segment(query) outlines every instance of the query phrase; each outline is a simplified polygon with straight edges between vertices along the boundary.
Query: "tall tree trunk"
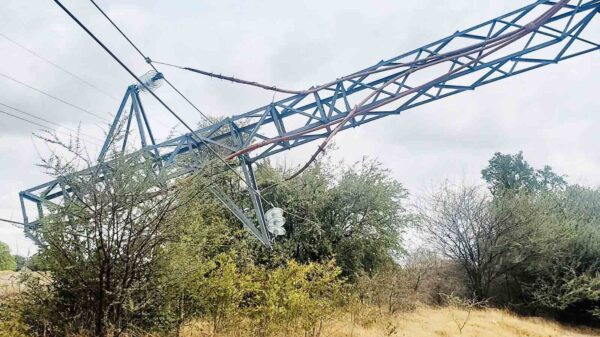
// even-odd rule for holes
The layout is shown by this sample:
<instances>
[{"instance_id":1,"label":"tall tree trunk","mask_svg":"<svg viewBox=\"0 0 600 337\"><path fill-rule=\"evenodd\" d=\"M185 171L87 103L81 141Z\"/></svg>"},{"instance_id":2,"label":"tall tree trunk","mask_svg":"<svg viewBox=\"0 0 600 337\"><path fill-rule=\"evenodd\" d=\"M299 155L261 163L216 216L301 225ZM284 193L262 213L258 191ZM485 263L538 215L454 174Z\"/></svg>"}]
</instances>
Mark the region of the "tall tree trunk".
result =
<instances>
[{"instance_id":1,"label":"tall tree trunk","mask_svg":"<svg viewBox=\"0 0 600 337\"><path fill-rule=\"evenodd\" d=\"M107 334L105 320L105 300L104 277L104 263L101 263L99 275L99 288L97 292L97 305L96 314L95 331L95 335L99 337L105 337Z\"/></svg>"}]
</instances>

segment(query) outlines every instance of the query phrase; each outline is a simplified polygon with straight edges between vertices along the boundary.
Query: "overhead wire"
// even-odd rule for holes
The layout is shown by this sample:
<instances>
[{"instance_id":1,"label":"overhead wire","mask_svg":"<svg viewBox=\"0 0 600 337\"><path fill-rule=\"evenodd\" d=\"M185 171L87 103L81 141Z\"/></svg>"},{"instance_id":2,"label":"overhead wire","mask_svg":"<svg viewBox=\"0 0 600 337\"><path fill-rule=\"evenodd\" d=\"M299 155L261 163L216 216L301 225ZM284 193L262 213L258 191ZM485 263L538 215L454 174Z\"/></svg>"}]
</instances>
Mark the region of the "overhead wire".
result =
<instances>
[{"instance_id":1,"label":"overhead wire","mask_svg":"<svg viewBox=\"0 0 600 337\"><path fill-rule=\"evenodd\" d=\"M13 114L2 110L0 110L0 113L2 113L9 116L23 121L48 130L55 130L50 127L41 124L19 116Z\"/></svg>"},{"instance_id":2,"label":"overhead wire","mask_svg":"<svg viewBox=\"0 0 600 337\"><path fill-rule=\"evenodd\" d=\"M115 101L120 101L120 99L113 95L103 90L102 89L62 66L52 61L40 54L18 42L4 34L0 32L0 36L14 45L24 50L30 54L51 65L57 69L67 74L75 79L80 82ZM166 127L172 127L159 120L156 121ZM104 120L107 122L109 120Z\"/></svg>"},{"instance_id":3,"label":"overhead wire","mask_svg":"<svg viewBox=\"0 0 600 337\"><path fill-rule=\"evenodd\" d=\"M253 189L258 193L249 182L248 182L218 153L210 146L207 141L194 130L170 107L155 93L147 87L147 85L126 65L97 37L72 13L58 0L53 1L70 17L98 44L125 70L141 85L172 115L196 138L211 152L244 182L249 188Z\"/></svg>"},{"instance_id":4,"label":"overhead wire","mask_svg":"<svg viewBox=\"0 0 600 337\"><path fill-rule=\"evenodd\" d=\"M24 226L25 226L25 224L21 222L15 221L8 219L0 218L0 222L3 222L8 223L13 225Z\"/></svg>"},{"instance_id":5,"label":"overhead wire","mask_svg":"<svg viewBox=\"0 0 600 337\"><path fill-rule=\"evenodd\" d=\"M53 1L73 20L98 44L141 85L168 111L201 142L205 145L205 147L217 157L230 170L251 190L255 192L258 197L272 206L274 204L263 198L259 191L258 191L227 162L228 161L218 153L200 136L176 113L155 93L148 88L146 84L142 82L138 76L136 75L97 37L72 13L58 0Z\"/></svg>"},{"instance_id":6,"label":"overhead wire","mask_svg":"<svg viewBox=\"0 0 600 337\"><path fill-rule=\"evenodd\" d=\"M275 138L256 143L229 155L228 159L251 151L270 144L291 139L297 136L312 132L335 125L336 127L330 133L306 164L297 172L287 179L292 179L304 170L315 161L318 155L324 151L327 144L344 126L349 120L353 118L359 113L365 113L383 105L424 89L426 87L443 80L453 74L467 67L477 63L482 58L502 48L526 35L541 25L561 9L569 0L561 0L538 18L526 25L512 32L507 33L495 38L447 53L426 58L427 62L417 61L411 62L410 65L418 65L399 74L399 75L384 83L378 88L372 92L357 105L343 118L289 135ZM371 106L366 110L360 110L360 108L389 85L393 83L398 79L425 68L447 61L478 52L482 52L492 47L497 47L491 52L485 54L481 54L467 63L431 81L408 90L399 95L389 98L383 103ZM359 77L377 72L386 71L391 68L385 68L381 70L376 69L357 73ZM326 85L317 88L322 88L337 82L332 82ZM392 67L398 67L401 65L395 65ZM313 87L310 91L317 89Z\"/></svg>"},{"instance_id":7,"label":"overhead wire","mask_svg":"<svg viewBox=\"0 0 600 337\"><path fill-rule=\"evenodd\" d=\"M371 68L342 77L328 83L304 90L296 90L279 88L273 85L264 84L254 81L246 80L193 68L173 64L165 62L153 61L152 62L201 74L206 76L248 85L277 92L305 95L313 93L331 86L342 81L387 71L398 68L417 66L401 74L401 77L419 70L444 62L472 54L477 52L481 53L486 49L494 47L514 38L525 31L529 32L538 27L545 21L557 12L569 1L563 0L555 4L542 15L530 23L518 29L475 44L442 54L435 55L431 55L423 59L413 61L406 63L395 63L381 67ZM343 126L348 121L345 119L341 121L337 120L313 129L307 129L297 133L285 136L269 139L249 146L229 155L227 159L229 159L273 143L286 140L333 125L338 124ZM379 94L385 87L394 82L392 80L374 92ZM469 65L476 64L482 56L480 53L478 58L472 60ZM349 114L353 112L357 112L355 107ZM325 150L321 146L318 152ZM466 68L464 64L460 68L462 69ZM340 130L332 132L335 135ZM363 101L362 105L367 101Z\"/></svg>"},{"instance_id":8,"label":"overhead wire","mask_svg":"<svg viewBox=\"0 0 600 337\"><path fill-rule=\"evenodd\" d=\"M151 59L139 49L135 43L121 30L118 26L105 12L94 0L89 0L96 8L111 24L128 42L144 59L155 71L160 72L152 63ZM195 110L203 117L209 122L211 122L210 118L205 114L178 89L163 75L163 78L166 83Z\"/></svg>"},{"instance_id":9,"label":"overhead wire","mask_svg":"<svg viewBox=\"0 0 600 337\"><path fill-rule=\"evenodd\" d=\"M477 64L482 59L522 38L541 26L544 22L550 18L569 2L569 0L561 0L555 4L546 12L528 24L521 28L517 29L513 36L509 33L505 39L500 39L491 43L487 43L483 46L484 50L488 48L496 47L486 53L480 53L477 57L466 63L424 84L410 89L401 94L389 99L385 104L399 99L408 95L428 88L436 83L441 82L447 79L452 75L474 64ZM408 74L401 74L384 83L378 90L372 92L366 97L345 117L340 121L323 142L319 145L317 150L306 164L287 179L292 179L298 175L314 162L320 153L325 152L325 148L328 143L344 126L351 119L358 114L359 109L373 97L378 94L389 85ZM468 47L460 49L466 51L462 53L456 51L449 53L459 55L468 52ZM382 102L370 108L374 109L382 105ZM453 59L458 56L452 56ZM473 53L472 50L469 54Z\"/></svg>"},{"instance_id":10,"label":"overhead wire","mask_svg":"<svg viewBox=\"0 0 600 337\"><path fill-rule=\"evenodd\" d=\"M152 63L164 65L196 73L210 77L247 85L258 87L263 89L272 91L277 92L291 94L306 94L310 93L312 89L306 90L294 90L290 89L278 88L277 86L264 84L255 81L251 81L220 74L215 73L194 68L181 66L169 63L158 61L151 60Z\"/></svg>"},{"instance_id":11,"label":"overhead wire","mask_svg":"<svg viewBox=\"0 0 600 337\"><path fill-rule=\"evenodd\" d=\"M93 89L114 100L119 100L117 97L107 92L102 89L79 76L60 65L52 61L29 48L0 32L0 37L2 37L6 40L10 42L14 45L49 64L59 70L69 75L77 80L82 83Z\"/></svg>"},{"instance_id":12,"label":"overhead wire","mask_svg":"<svg viewBox=\"0 0 600 337\"><path fill-rule=\"evenodd\" d=\"M3 114L8 116L22 121L39 127L47 131L54 131L54 132L63 134L67 136L71 136L71 134L69 134L63 131L55 129L46 125L44 125L26 118L19 116L3 110L0 110L0 114ZM90 141L92 143L96 145L100 144Z\"/></svg>"},{"instance_id":13,"label":"overhead wire","mask_svg":"<svg viewBox=\"0 0 600 337\"><path fill-rule=\"evenodd\" d=\"M359 110L359 106L357 106L347 115L348 116L335 124L337 124L336 128L332 134L328 137L326 141L330 139L352 118L359 113L363 113L364 111ZM505 40L500 40L498 44L501 45L492 51L493 52L500 48L501 48L517 39L521 38L523 36L518 36L518 34L510 37ZM353 75L354 77L359 76L364 76L365 74L378 72L379 71L386 71L392 68L383 68L385 69L378 70L368 71L360 75ZM473 60L462 67L457 70L463 69L467 66L477 62L481 59L482 56ZM173 113L175 117L182 122L184 122L176 115L156 96L155 96L169 111ZM560 9L567 1L563 0L555 5ZM437 57L431 57L432 62L441 61L445 61ZM268 90L280 91L277 87L273 86L265 86L271 88ZM151 66L155 69L152 62L149 58L145 57ZM247 84L255 85L260 83L247 81L246 85ZM460 57L455 54L447 57L456 58ZM135 77L118 59L116 60L123 66ZM324 151L324 148L320 146L318 151ZM310 91L296 91L294 92L305 93ZM490 48L490 46L486 44L484 49ZM188 127L193 134L197 136L193 130ZM57 0L54 0L62 7L66 10ZM453 72L450 72L444 76L449 76ZM380 92L385 86L380 89L376 92ZM491 52L484 55L485 56L489 55ZM443 80L443 76L438 78ZM429 82L424 85L425 86L429 85ZM231 79L228 78L223 77L223 79ZM473 53L473 51L470 51L469 54ZM134 44L128 39L132 45ZM144 56L143 53L140 52L141 55ZM232 77L230 78L236 80L238 80ZM205 143L209 149L211 148ZM392 83L394 82L389 82L388 85ZM96 3L92 0L91 0L94 4ZM141 84L145 87L145 86L142 82ZM224 162L228 165L228 164L225 160ZM415 90L411 92L416 92L416 90ZM198 138L201 140L202 142L202 138ZM84 26L83 28L87 31ZM80 26L82 25L78 22ZM139 81L137 77L135 78ZM313 88L309 90L314 90ZM361 105L365 104L363 102ZM74 18L76 21L78 20ZM107 50L107 52L111 52ZM184 124L186 127L188 126ZM486 42L489 43L489 41Z\"/></svg>"},{"instance_id":14,"label":"overhead wire","mask_svg":"<svg viewBox=\"0 0 600 337\"><path fill-rule=\"evenodd\" d=\"M80 134L86 137L96 139L94 140L102 141L102 140L96 137L70 128L36 115L22 110L13 106L0 102L0 105L6 107L24 115L37 119L60 128L61 127L65 129L75 133Z\"/></svg>"},{"instance_id":15,"label":"overhead wire","mask_svg":"<svg viewBox=\"0 0 600 337\"><path fill-rule=\"evenodd\" d=\"M116 101L120 101L119 98L105 91L74 73L54 62L27 47L11 38L0 32L0 36L12 43L18 47L26 51L32 55L38 58L51 65L74 78L80 82L110 98ZM172 126L166 124L160 120L155 120L160 124L170 129Z\"/></svg>"},{"instance_id":16,"label":"overhead wire","mask_svg":"<svg viewBox=\"0 0 600 337\"><path fill-rule=\"evenodd\" d=\"M212 73L188 67L182 67L163 62L154 61L144 53L137 46L99 6L94 0L89 0L111 24L127 41L138 53L155 71L160 72L154 65L154 63L174 67L180 68L212 77L215 77L234 82L260 87L272 91L293 94L309 94L318 91L325 87L329 86L334 82L311 88L307 90L300 90L281 89L274 86L265 85L254 81L248 81L231 77ZM165 78L163 79L182 97L209 122L212 121L203 113L176 88ZM276 207L273 203L266 199L251 185L240 175L232 169L245 184L251 189L255 191L262 200L273 207ZM341 80L365 75L361 72L349 75L341 79ZM307 221L315 222L286 210L285 212L295 217L297 217ZM221 157L221 159L231 170L231 166L227 164ZM301 171L300 171L294 175L294 177L298 175ZM379 71L377 70L371 72L374 73ZM402 65L396 65L397 68ZM230 155L227 159L231 159Z\"/></svg>"},{"instance_id":17,"label":"overhead wire","mask_svg":"<svg viewBox=\"0 0 600 337\"><path fill-rule=\"evenodd\" d=\"M19 84L39 93L71 107L85 113L93 116L105 122L109 122L109 120L91 111L62 99L47 92L32 86L26 83L6 74L0 72L0 76L1 76L9 80Z\"/></svg>"}]
</instances>

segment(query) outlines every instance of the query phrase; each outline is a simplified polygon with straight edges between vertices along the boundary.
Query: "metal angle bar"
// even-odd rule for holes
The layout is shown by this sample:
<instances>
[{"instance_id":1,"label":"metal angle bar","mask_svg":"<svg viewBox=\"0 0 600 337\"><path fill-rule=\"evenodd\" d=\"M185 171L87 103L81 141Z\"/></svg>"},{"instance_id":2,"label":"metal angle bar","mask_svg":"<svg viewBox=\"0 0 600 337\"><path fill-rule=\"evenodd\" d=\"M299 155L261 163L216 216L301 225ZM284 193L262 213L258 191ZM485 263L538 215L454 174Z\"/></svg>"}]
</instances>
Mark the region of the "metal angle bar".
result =
<instances>
[{"instance_id":1,"label":"metal angle bar","mask_svg":"<svg viewBox=\"0 0 600 337\"><path fill-rule=\"evenodd\" d=\"M497 21L498 20L493 20L491 24L489 26L488 31L486 35L486 40L489 40L491 37L491 35L496 25ZM483 54L484 50L481 50L478 54L477 58L481 58Z\"/></svg>"},{"instance_id":2,"label":"metal angle bar","mask_svg":"<svg viewBox=\"0 0 600 337\"><path fill-rule=\"evenodd\" d=\"M261 198L259 194L253 169L252 168L252 163L248 162L246 156L239 158L241 167L247 182L251 185L247 189L250 195L258 221L260 231L261 231L265 241L269 241L269 237L268 232L266 227L265 216Z\"/></svg>"},{"instance_id":3,"label":"metal angle bar","mask_svg":"<svg viewBox=\"0 0 600 337\"><path fill-rule=\"evenodd\" d=\"M316 92L314 93L314 97L317 107L318 111L321 117L321 121L324 122L327 120L327 115L325 111L324 112L323 104L319 95L318 92Z\"/></svg>"},{"instance_id":4,"label":"metal angle bar","mask_svg":"<svg viewBox=\"0 0 600 337\"><path fill-rule=\"evenodd\" d=\"M140 110L138 102L135 94L132 94L132 106L134 110L136 120L138 128L138 131L140 135L142 146L144 149L147 145L146 137Z\"/></svg>"},{"instance_id":5,"label":"metal angle bar","mask_svg":"<svg viewBox=\"0 0 600 337\"><path fill-rule=\"evenodd\" d=\"M153 135L152 130L149 123L143 106L141 101L139 97L139 93L137 90L134 95L135 95L135 99L137 104L138 104L145 126L152 144L152 145L156 145L156 142ZM156 147L155 146L154 151L155 149L157 156L158 154Z\"/></svg>"},{"instance_id":6,"label":"metal angle bar","mask_svg":"<svg viewBox=\"0 0 600 337\"><path fill-rule=\"evenodd\" d=\"M331 113L331 112L335 112L337 114L342 114L343 112L337 108L335 106L335 102L324 102L323 105L325 105L329 107L330 114L329 112L328 115L328 119L321 121L325 123L328 121L329 121L329 117Z\"/></svg>"},{"instance_id":7,"label":"metal angle bar","mask_svg":"<svg viewBox=\"0 0 600 337\"><path fill-rule=\"evenodd\" d=\"M244 142L242 146L244 146L244 147L250 144L250 143L254 138L261 126L262 126L265 119L269 114L266 110L265 111L260 118L259 122L256 125L252 131Z\"/></svg>"},{"instance_id":8,"label":"metal angle bar","mask_svg":"<svg viewBox=\"0 0 600 337\"><path fill-rule=\"evenodd\" d=\"M178 144L175 149L171 154L166 161L167 164L172 164L176 155L186 142L183 140L181 140Z\"/></svg>"},{"instance_id":9,"label":"metal angle bar","mask_svg":"<svg viewBox=\"0 0 600 337\"><path fill-rule=\"evenodd\" d=\"M539 28L538 30L533 32L527 42L523 49L524 50L528 49L532 42L535 37L539 31ZM519 58L516 58L510 70L509 69L509 73L512 73L515 69L519 62Z\"/></svg>"},{"instance_id":10,"label":"metal angle bar","mask_svg":"<svg viewBox=\"0 0 600 337\"><path fill-rule=\"evenodd\" d=\"M443 87L441 87L447 83L447 81L445 81L441 83L441 85L436 86L439 88L436 94L436 96L439 96L441 93L443 89ZM452 63L449 70L449 73L452 73L454 71L456 64L457 63Z\"/></svg>"},{"instance_id":11,"label":"metal angle bar","mask_svg":"<svg viewBox=\"0 0 600 337\"><path fill-rule=\"evenodd\" d=\"M28 216L26 210L25 202L24 199L23 192L22 192L20 193L19 194L19 201L23 218L23 220L24 224L28 224L29 222ZM25 227L27 227L26 225Z\"/></svg>"},{"instance_id":12,"label":"metal angle bar","mask_svg":"<svg viewBox=\"0 0 600 337\"><path fill-rule=\"evenodd\" d=\"M340 90L340 83L337 83L336 86L333 97L330 103L329 105L328 103L329 109L326 115L327 119L328 118L333 114L334 110L339 113L339 110L335 108L335 105L339 96Z\"/></svg>"},{"instance_id":13,"label":"metal angle bar","mask_svg":"<svg viewBox=\"0 0 600 337\"><path fill-rule=\"evenodd\" d=\"M514 61L512 69L511 67L511 72L513 72L515 67L517 63L521 62L530 63L537 63L552 64L557 62L553 60L542 59L526 58L515 58Z\"/></svg>"},{"instance_id":14,"label":"metal angle bar","mask_svg":"<svg viewBox=\"0 0 600 337\"><path fill-rule=\"evenodd\" d=\"M559 60L557 61L563 61L571 58L574 57L592 52L598 50L600 50L600 47L595 47L593 48L592 48L575 53L564 56Z\"/></svg>"},{"instance_id":15,"label":"metal angle bar","mask_svg":"<svg viewBox=\"0 0 600 337\"><path fill-rule=\"evenodd\" d=\"M304 127L305 127L311 124L311 122L316 121L314 120L320 121L320 119L316 116L318 111L314 110L312 113L309 117L304 123Z\"/></svg>"},{"instance_id":16,"label":"metal angle bar","mask_svg":"<svg viewBox=\"0 0 600 337\"><path fill-rule=\"evenodd\" d=\"M293 112L297 114L305 116L309 118L309 121L313 119L323 121L321 122L325 122L328 120L326 119L320 118L316 118L316 114L313 112L312 114L304 112L304 111L289 107L281 105L275 104L277 106L282 108L287 112Z\"/></svg>"},{"instance_id":17,"label":"metal angle bar","mask_svg":"<svg viewBox=\"0 0 600 337\"><path fill-rule=\"evenodd\" d=\"M582 2L582 0L579 0L577 6L574 10L573 13L570 17L563 30L565 32L567 31L572 21L577 13L580 6Z\"/></svg>"},{"instance_id":18,"label":"metal angle bar","mask_svg":"<svg viewBox=\"0 0 600 337\"><path fill-rule=\"evenodd\" d=\"M122 100L116 115L107 135L105 142L101 150L98 159L98 163L103 161L113 139L115 130L117 126L123 110L129 97L131 93L131 86L126 91L126 92Z\"/></svg>"},{"instance_id":19,"label":"metal angle bar","mask_svg":"<svg viewBox=\"0 0 600 337\"><path fill-rule=\"evenodd\" d=\"M122 143L122 147L121 151L123 155L125 153L129 135L130 130L131 126L131 122L133 118L133 103L132 101L132 106L130 107L128 117L126 126L124 134L124 138Z\"/></svg>"},{"instance_id":20,"label":"metal angle bar","mask_svg":"<svg viewBox=\"0 0 600 337\"><path fill-rule=\"evenodd\" d=\"M563 48L559 53L556 58L557 60L561 58L567 50L575 41L575 36L578 36L585 28L596 14L594 12L590 12L582 21L579 22L580 26L574 34L576 35L572 37L571 37Z\"/></svg>"},{"instance_id":21,"label":"metal angle bar","mask_svg":"<svg viewBox=\"0 0 600 337\"><path fill-rule=\"evenodd\" d=\"M269 112L274 122L274 124L278 133L280 137L285 135L286 134L286 130L284 125L280 119L279 114L279 113L275 107L271 106L270 105ZM288 141L284 141L285 146L289 147L289 143Z\"/></svg>"},{"instance_id":22,"label":"metal angle bar","mask_svg":"<svg viewBox=\"0 0 600 337\"><path fill-rule=\"evenodd\" d=\"M267 247L271 248L271 244L270 241L265 239L262 234L254 225L254 224L237 205L234 201L229 198L229 196L214 185L212 185L207 188L216 197L236 216L253 235Z\"/></svg>"}]
</instances>

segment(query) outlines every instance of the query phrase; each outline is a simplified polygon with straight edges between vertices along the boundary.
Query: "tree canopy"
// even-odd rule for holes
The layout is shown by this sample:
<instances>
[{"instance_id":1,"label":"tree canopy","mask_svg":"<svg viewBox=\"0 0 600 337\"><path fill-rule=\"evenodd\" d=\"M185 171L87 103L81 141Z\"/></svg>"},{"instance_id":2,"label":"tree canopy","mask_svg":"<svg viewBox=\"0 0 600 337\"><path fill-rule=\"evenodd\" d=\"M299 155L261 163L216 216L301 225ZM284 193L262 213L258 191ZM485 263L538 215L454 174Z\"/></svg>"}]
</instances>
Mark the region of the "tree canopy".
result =
<instances>
[{"instance_id":1,"label":"tree canopy","mask_svg":"<svg viewBox=\"0 0 600 337\"><path fill-rule=\"evenodd\" d=\"M481 171L482 177L487 184L491 192L495 195L502 194L508 192L526 192L549 191L556 190L565 187L567 184L563 176L556 174L551 167L546 165L543 169L535 169L524 159L522 150L518 153L513 155L497 152L489 161L488 166Z\"/></svg>"},{"instance_id":2,"label":"tree canopy","mask_svg":"<svg viewBox=\"0 0 600 337\"><path fill-rule=\"evenodd\" d=\"M1 241L0 242L0 270L15 270L17 265L16 266L16 262L15 258L10 252L9 246L5 243Z\"/></svg>"}]
</instances>

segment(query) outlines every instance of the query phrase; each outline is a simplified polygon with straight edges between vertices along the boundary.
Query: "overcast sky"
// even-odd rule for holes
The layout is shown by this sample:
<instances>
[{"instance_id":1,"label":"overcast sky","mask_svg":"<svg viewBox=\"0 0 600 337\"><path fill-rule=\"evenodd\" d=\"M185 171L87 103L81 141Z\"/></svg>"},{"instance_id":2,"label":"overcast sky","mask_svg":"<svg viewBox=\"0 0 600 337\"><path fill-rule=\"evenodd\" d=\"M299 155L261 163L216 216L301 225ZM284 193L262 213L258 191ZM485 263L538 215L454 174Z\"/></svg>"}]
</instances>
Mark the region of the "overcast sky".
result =
<instances>
[{"instance_id":1,"label":"overcast sky","mask_svg":"<svg viewBox=\"0 0 600 337\"><path fill-rule=\"evenodd\" d=\"M528 4L533 0L494 1L490 0L398 0L204 1L96 0L146 54L155 59L233 75L283 87L302 88L325 82L376 63ZM337 150L333 156L351 163L365 155L378 158L415 196L447 179L479 183L480 172L494 152L514 153L522 149L527 160L535 166L551 165L557 172L568 175L568 182L597 186L600 182L600 154L597 148L600 141L600 104L598 98L600 59L596 52L492 84L342 133L336 138ZM60 132L80 127L89 140L88 147L93 154L97 149L108 123L87 112L109 119L132 79L50 0L3 0L0 11L0 111L17 114L3 104L46 118L61 125ZM0 217L21 221L17 192L48 180L36 165L49 149L31 135L40 128L0 113ZM163 67L164 73L208 115L225 116L242 113L270 102L273 93L206 78ZM135 52L108 24L88 1L65 1L65 4L140 75L149 68ZM34 246L23 237L20 229L0 223L0 240L8 243L14 253L29 255ZM152 122L162 140L176 123L165 112L143 97ZM165 87L157 90L191 125L200 122L199 115ZM311 154L316 143L287 153L281 160L299 164ZM92 85L83 82L32 55L5 38L14 41L55 63ZM62 99L87 111L79 110L5 78L6 75ZM596 17L587 36L600 40L600 23Z\"/></svg>"}]
</instances>

